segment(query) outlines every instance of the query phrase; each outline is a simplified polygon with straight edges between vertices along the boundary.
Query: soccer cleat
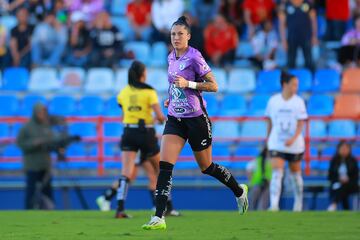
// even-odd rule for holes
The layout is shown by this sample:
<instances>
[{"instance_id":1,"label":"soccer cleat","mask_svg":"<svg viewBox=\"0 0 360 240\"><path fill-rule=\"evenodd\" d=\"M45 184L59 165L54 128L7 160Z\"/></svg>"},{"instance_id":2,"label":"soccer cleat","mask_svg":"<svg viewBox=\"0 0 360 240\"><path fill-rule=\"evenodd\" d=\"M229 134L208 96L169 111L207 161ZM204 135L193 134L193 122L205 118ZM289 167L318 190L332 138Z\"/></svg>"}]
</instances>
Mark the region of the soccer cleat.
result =
<instances>
[{"instance_id":1,"label":"soccer cleat","mask_svg":"<svg viewBox=\"0 0 360 240\"><path fill-rule=\"evenodd\" d=\"M239 197L236 198L237 203L239 211L240 214L242 215L246 213L248 209L248 199L247 195L248 193L248 189L247 185L243 184L238 185L243 189L243 194Z\"/></svg>"},{"instance_id":2,"label":"soccer cleat","mask_svg":"<svg viewBox=\"0 0 360 240\"><path fill-rule=\"evenodd\" d=\"M115 218L119 219L126 218L132 218L132 216L127 214L124 212L116 212L115 217Z\"/></svg>"},{"instance_id":3,"label":"soccer cleat","mask_svg":"<svg viewBox=\"0 0 360 240\"><path fill-rule=\"evenodd\" d=\"M165 218L164 217L160 218L156 216L153 216L150 221L149 223L142 225L142 229L147 230L165 230L166 228Z\"/></svg>"},{"instance_id":4,"label":"soccer cleat","mask_svg":"<svg viewBox=\"0 0 360 240\"><path fill-rule=\"evenodd\" d=\"M111 202L106 200L104 196L99 196L96 200L96 202L98 206L101 211L110 211L111 207Z\"/></svg>"},{"instance_id":5,"label":"soccer cleat","mask_svg":"<svg viewBox=\"0 0 360 240\"><path fill-rule=\"evenodd\" d=\"M168 211L166 211L165 216L172 216L177 217L181 216L181 213L179 211L172 209L174 210Z\"/></svg>"}]
</instances>

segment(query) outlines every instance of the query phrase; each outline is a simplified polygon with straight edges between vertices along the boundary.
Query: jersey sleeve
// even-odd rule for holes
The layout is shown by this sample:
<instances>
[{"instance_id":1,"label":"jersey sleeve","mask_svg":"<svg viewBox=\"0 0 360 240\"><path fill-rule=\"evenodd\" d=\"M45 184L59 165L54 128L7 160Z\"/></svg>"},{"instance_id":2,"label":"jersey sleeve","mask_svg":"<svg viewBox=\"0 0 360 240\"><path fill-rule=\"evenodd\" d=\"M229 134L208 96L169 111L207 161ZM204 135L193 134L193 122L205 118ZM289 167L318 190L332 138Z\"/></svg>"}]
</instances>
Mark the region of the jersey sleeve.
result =
<instances>
[{"instance_id":1,"label":"jersey sleeve","mask_svg":"<svg viewBox=\"0 0 360 240\"><path fill-rule=\"evenodd\" d=\"M199 51L198 53L194 55L193 62L193 67L195 72L197 76L202 77L208 73L211 72L211 69Z\"/></svg>"},{"instance_id":2,"label":"jersey sleeve","mask_svg":"<svg viewBox=\"0 0 360 240\"><path fill-rule=\"evenodd\" d=\"M157 94L155 90L151 90L149 94L149 99L150 105L158 104L159 102L159 100Z\"/></svg>"},{"instance_id":3,"label":"jersey sleeve","mask_svg":"<svg viewBox=\"0 0 360 240\"><path fill-rule=\"evenodd\" d=\"M309 117L308 116L305 105L304 101L301 99L300 99L298 107L297 118L297 120L305 120Z\"/></svg>"}]
</instances>

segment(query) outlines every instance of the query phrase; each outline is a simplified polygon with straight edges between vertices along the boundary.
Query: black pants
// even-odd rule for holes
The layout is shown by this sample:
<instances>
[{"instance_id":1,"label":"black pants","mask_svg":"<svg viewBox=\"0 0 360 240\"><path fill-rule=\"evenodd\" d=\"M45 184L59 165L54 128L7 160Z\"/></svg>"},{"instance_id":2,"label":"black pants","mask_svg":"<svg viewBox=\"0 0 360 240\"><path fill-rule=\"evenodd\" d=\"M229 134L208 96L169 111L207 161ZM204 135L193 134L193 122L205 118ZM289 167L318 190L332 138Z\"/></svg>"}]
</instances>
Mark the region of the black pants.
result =
<instances>
[{"instance_id":1,"label":"black pants","mask_svg":"<svg viewBox=\"0 0 360 240\"><path fill-rule=\"evenodd\" d=\"M345 184L340 186L340 188L335 190L331 190L330 194L332 201L338 204L338 203L342 203L343 208L344 210L348 210L350 209L349 204L349 197L353 192L348 184Z\"/></svg>"},{"instance_id":2,"label":"black pants","mask_svg":"<svg viewBox=\"0 0 360 240\"><path fill-rule=\"evenodd\" d=\"M300 47L302 51L304 56L305 62L305 67L313 72L314 68L312 56L312 50L311 39L303 41L295 40L289 40L288 43L288 60L287 66L288 64L288 68L292 69L296 67L296 63L297 51Z\"/></svg>"},{"instance_id":3,"label":"black pants","mask_svg":"<svg viewBox=\"0 0 360 240\"><path fill-rule=\"evenodd\" d=\"M339 49L338 56L338 61L342 64L344 64L355 61L356 62L360 60L360 46L343 46Z\"/></svg>"},{"instance_id":4,"label":"black pants","mask_svg":"<svg viewBox=\"0 0 360 240\"><path fill-rule=\"evenodd\" d=\"M37 209L39 208L44 209L48 209L52 207L49 205L49 201L53 202L53 192L51 184L51 176L49 171L41 170L43 171L26 171L26 185L25 208L28 209Z\"/></svg>"},{"instance_id":5,"label":"black pants","mask_svg":"<svg viewBox=\"0 0 360 240\"><path fill-rule=\"evenodd\" d=\"M327 25L325 38L329 41L340 41L342 37L345 33L346 31L347 23L346 21L332 20L327 20Z\"/></svg>"}]
</instances>

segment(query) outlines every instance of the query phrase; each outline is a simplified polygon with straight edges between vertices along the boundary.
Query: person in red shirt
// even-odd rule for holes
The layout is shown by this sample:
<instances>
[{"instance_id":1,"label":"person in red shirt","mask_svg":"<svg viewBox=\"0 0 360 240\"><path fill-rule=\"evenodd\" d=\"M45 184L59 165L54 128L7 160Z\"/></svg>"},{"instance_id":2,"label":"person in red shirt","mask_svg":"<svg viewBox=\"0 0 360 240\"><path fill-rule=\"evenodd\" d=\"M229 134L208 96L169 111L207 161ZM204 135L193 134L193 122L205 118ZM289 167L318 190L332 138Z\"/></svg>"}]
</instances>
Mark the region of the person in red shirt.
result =
<instances>
[{"instance_id":1,"label":"person in red shirt","mask_svg":"<svg viewBox=\"0 0 360 240\"><path fill-rule=\"evenodd\" d=\"M245 0L243 4L245 21L248 27L248 34L249 40L254 34L257 26L266 20L272 19L273 12L275 9L275 4L273 0Z\"/></svg>"},{"instance_id":2,"label":"person in red shirt","mask_svg":"<svg viewBox=\"0 0 360 240\"><path fill-rule=\"evenodd\" d=\"M132 32L130 38L132 40L142 40L147 41L150 39L151 33L151 4L149 0L133 0L128 4L127 9L127 16L131 25L131 28Z\"/></svg>"},{"instance_id":3,"label":"person in red shirt","mask_svg":"<svg viewBox=\"0 0 360 240\"><path fill-rule=\"evenodd\" d=\"M236 49L238 44L238 37L236 28L231 24L227 21L225 17L221 15L217 15L212 23L207 26L204 31L205 51L211 62L216 66L222 66L228 64L232 64L234 60L235 56Z\"/></svg>"},{"instance_id":4,"label":"person in red shirt","mask_svg":"<svg viewBox=\"0 0 360 240\"><path fill-rule=\"evenodd\" d=\"M340 41L346 30L347 24L347 22L350 18L350 0L326 0L326 14L327 24L326 35L326 39L330 41Z\"/></svg>"}]
</instances>

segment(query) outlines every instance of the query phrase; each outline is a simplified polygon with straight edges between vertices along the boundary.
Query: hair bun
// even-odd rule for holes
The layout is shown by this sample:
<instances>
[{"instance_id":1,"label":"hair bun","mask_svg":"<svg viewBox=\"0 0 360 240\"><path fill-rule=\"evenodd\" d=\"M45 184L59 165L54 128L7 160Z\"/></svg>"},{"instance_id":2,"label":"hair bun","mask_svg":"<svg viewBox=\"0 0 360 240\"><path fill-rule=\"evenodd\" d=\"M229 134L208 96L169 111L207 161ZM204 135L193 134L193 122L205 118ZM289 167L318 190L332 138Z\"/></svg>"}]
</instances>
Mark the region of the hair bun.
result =
<instances>
[{"instance_id":1,"label":"hair bun","mask_svg":"<svg viewBox=\"0 0 360 240\"><path fill-rule=\"evenodd\" d=\"M185 23L186 25L187 23L187 18L185 16L181 16L180 19L179 17L177 21L180 21Z\"/></svg>"}]
</instances>

